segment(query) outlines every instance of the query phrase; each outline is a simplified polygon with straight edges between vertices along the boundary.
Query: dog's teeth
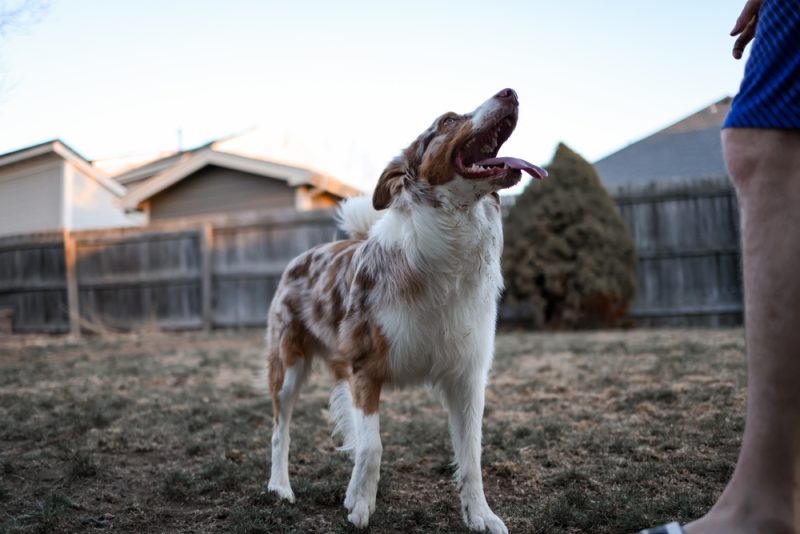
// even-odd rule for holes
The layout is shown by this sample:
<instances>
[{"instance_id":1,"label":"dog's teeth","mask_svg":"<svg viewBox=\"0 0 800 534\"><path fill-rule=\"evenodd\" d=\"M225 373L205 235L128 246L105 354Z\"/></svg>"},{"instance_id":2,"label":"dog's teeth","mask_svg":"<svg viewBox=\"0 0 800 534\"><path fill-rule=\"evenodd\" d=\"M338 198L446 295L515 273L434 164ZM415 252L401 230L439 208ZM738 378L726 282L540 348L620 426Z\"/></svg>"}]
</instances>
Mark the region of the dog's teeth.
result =
<instances>
[{"instance_id":1,"label":"dog's teeth","mask_svg":"<svg viewBox=\"0 0 800 534\"><path fill-rule=\"evenodd\" d=\"M487 144L483 146L482 151L484 153L491 153L493 149L493 147Z\"/></svg>"}]
</instances>

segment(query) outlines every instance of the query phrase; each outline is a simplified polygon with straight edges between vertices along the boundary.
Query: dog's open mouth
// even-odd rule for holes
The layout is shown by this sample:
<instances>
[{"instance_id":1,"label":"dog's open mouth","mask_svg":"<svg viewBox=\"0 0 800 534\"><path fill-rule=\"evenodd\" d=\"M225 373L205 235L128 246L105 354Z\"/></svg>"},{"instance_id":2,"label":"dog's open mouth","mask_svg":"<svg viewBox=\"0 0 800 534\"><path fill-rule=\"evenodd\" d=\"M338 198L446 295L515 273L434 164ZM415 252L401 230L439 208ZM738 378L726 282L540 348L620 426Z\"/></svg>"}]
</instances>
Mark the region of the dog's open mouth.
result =
<instances>
[{"instance_id":1,"label":"dog's open mouth","mask_svg":"<svg viewBox=\"0 0 800 534\"><path fill-rule=\"evenodd\" d=\"M547 171L523 159L512 157L497 157L498 150L510 136L516 125L516 113L510 113L495 123L475 133L460 147L456 150L454 158L454 166L460 175L469 179L490 179L502 176L510 170L524 171L537 179L541 179L547 176Z\"/></svg>"}]
</instances>

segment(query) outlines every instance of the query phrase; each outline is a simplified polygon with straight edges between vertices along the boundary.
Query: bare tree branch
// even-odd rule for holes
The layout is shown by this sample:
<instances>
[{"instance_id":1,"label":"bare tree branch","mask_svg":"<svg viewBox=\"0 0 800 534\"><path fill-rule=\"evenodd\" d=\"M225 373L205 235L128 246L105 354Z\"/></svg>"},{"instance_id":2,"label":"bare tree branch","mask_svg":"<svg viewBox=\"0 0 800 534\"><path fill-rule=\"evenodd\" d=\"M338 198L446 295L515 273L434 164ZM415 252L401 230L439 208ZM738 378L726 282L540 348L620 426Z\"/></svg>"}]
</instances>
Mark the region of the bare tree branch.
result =
<instances>
[{"instance_id":1,"label":"bare tree branch","mask_svg":"<svg viewBox=\"0 0 800 534\"><path fill-rule=\"evenodd\" d=\"M16 2L0 1L0 38L5 37L9 34L15 31L19 31L39 21L50 6L48 0L21 0Z\"/></svg>"}]
</instances>

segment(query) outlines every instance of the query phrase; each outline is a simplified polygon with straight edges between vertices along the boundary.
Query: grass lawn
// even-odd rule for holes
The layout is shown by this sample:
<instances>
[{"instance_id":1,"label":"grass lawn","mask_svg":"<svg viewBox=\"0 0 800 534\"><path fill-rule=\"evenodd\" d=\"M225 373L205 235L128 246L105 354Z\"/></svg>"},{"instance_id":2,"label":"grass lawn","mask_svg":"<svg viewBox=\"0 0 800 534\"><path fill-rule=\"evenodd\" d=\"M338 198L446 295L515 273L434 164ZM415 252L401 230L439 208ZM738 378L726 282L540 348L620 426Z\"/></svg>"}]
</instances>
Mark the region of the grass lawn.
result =
<instances>
[{"instance_id":1,"label":"grass lawn","mask_svg":"<svg viewBox=\"0 0 800 534\"><path fill-rule=\"evenodd\" d=\"M14 338L0 341L0 532L81 532L108 529L124 532L352 532L342 504L350 470L349 459L334 450L326 409L331 380L320 368L304 389L293 420L290 474L298 503L288 506L261 492L267 480L271 408L267 394L256 386L262 365L260 331L214 333L144 334L72 341L56 338ZM703 513L715 500L733 469L743 425L745 375L742 330L647 330L623 332L500 335L484 421L484 474L487 499L513 533L627 533L668 520L686 521ZM421 388L385 393L381 408L384 451L377 509L370 522L369 532L465 532L452 479L451 452L444 413L431 393Z\"/></svg>"}]
</instances>

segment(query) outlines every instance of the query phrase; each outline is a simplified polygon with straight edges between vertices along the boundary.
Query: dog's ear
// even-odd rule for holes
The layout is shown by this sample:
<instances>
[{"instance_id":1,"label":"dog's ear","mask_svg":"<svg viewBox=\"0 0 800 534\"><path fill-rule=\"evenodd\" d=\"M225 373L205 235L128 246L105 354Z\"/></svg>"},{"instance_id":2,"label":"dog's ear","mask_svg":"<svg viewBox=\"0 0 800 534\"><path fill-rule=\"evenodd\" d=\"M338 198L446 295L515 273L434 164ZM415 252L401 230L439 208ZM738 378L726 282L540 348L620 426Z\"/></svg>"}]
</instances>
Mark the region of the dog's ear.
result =
<instances>
[{"instance_id":1,"label":"dog's ear","mask_svg":"<svg viewBox=\"0 0 800 534\"><path fill-rule=\"evenodd\" d=\"M373 205L376 210L382 210L389 206L393 198L401 192L406 182L412 182L416 181L418 169L428 146L436 134L436 121L423 133L397 157L392 160L383 172L376 187L373 197Z\"/></svg>"},{"instance_id":2,"label":"dog's ear","mask_svg":"<svg viewBox=\"0 0 800 534\"><path fill-rule=\"evenodd\" d=\"M382 210L387 208L391 203L394 197L400 193L402 189L404 181L410 171L408 161L405 155L401 155L392 160L383 172L379 179L373 195L373 207L377 210Z\"/></svg>"}]
</instances>

